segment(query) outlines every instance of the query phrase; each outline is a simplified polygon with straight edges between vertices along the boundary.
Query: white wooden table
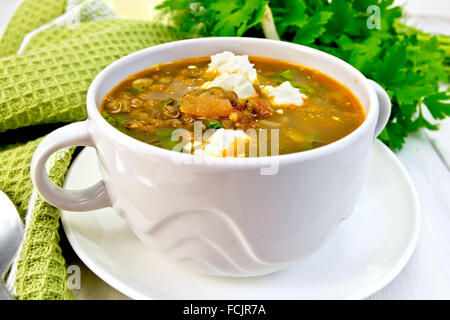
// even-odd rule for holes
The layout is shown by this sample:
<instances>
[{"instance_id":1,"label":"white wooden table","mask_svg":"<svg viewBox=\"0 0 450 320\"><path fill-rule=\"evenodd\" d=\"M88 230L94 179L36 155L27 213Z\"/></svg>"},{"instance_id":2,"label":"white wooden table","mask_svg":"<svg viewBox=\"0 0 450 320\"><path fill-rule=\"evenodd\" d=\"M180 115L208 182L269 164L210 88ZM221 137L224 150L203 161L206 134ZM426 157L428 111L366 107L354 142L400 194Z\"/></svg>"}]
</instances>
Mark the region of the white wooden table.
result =
<instances>
[{"instance_id":1,"label":"white wooden table","mask_svg":"<svg viewBox=\"0 0 450 320\"><path fill-rule=\"evenodd\" d=\"M423 130L410 136L407 140L403 149L397 155L413 179L420 198L422 209L422 231L417 247L410 261L404 269L389 285L371 297L371 299L450 299L450 118L442 122L440 132L431 132L427 130ZM450 35L450 0L401 0L396 3L404 5L405 10L411 15L410 22L428 31L444 32ZM77 299L129 299L116 291L90 271L73 252L64 238L61 243L68 265L75 264L81 267L81 289L73 291ZM128 10L123 15L130 17L135 16L144 17L151 9L156 0L126 0ZM21 0L0 0L0 33L1 35L8 22ZM105 0L114 5L117 9L121 9L125 0Z\"/></svg>"}]
</instances>

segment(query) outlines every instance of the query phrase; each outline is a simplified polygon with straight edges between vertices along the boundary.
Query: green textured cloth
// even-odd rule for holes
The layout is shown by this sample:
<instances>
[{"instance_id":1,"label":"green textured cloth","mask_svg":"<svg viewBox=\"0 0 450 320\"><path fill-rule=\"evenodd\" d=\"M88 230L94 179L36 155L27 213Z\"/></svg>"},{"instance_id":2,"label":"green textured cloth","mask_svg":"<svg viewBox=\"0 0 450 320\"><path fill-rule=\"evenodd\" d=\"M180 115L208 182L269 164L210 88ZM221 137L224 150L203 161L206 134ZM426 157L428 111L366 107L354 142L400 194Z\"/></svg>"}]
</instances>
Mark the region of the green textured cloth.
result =
<instances>
[{"instance_id":1,"label":"green textured cloth","mask_svg":"<svg viewBox=\"0 0 450 320\"><path fill-rule=\"evenodd\" d=\"M16 54L25 35L61 15L67 7L67 0L25 0L15 13L0 42L0 190L6 193L16 206L26 226L24 242L10 272L8 284L13 290L16 299L69 299L74 298L66 283L66 267L59 243L59 224L60 212L42 199L33 188L30 178L29 166L34 151L50 123L67 123L86 119L85 98L89 85L98 72L117 59L132 52L160 43L176 40L180 38L171 28L150 21L110 20L80 22L76 27L51 26L41 31L30 40L20 54ZM73 148L58 153L49 169L52 180L61 186L72 156Z\"/></svg>"},{"instance_id":2,"label":"green textured cloth","mask_svg":"<svg viewBox=\"0 0 450 320\"><path fill-rule=\"evenodd\" d=\"M0 41L0 57L11 55L17 52L25 35L35 29L49 22L64 13L67 4L66 0L62 1L58 0L41 0L39 1L25 1L20 5L15 14L10 21Z\"/></svg>"}]
</instances>

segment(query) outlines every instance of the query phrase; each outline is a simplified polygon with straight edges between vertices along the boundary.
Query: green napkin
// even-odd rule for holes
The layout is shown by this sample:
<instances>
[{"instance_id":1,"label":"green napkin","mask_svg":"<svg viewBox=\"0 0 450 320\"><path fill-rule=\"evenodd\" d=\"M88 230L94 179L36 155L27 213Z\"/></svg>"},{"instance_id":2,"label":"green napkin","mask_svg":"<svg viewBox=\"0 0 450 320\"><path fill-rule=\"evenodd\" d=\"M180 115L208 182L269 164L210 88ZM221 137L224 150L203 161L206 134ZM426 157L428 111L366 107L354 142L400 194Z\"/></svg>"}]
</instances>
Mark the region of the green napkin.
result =
<instances>
[{"instance_id":1,"label":"green napkin","mask_svg":"<svg viewBox=\"0 0 450 320\"><path fill-rule=\"evenodd\" d=\"M72 299L73 295L67 285L66 265L59 244L59 225L60 211L43 201L32 186L29 170L32 154L44 135L60 124L86 119L85 97L89 85L98 72L117 59L132 52L157 44L180 39L179 35L169 27L148 21L136 21L107 18L98 0L25 0L14 14L0 42L0 189L6 193L15 204L25 224L25 238L11 269L7 282L16 299ZM55 154L47 166L51 179L57 184L61 185L75 149L69 148ZM73 11L84 14L76 25L65 25L68 20L73 21Z\"/></svg>"}]
</instances>

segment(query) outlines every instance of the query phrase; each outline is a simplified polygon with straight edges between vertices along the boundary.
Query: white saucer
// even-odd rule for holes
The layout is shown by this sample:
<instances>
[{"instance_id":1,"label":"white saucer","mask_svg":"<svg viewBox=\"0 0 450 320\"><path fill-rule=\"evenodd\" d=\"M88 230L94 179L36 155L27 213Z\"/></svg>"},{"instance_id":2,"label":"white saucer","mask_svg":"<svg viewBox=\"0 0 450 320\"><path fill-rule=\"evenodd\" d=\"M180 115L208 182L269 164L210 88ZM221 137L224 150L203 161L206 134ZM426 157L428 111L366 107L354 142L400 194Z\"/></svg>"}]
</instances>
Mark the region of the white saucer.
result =
<instances>
[{"instance_id":1,"label":"white saucer","mask_svg":"<svg viewBox=\"0 0 450 320\"><path fill-rule=\"evenodd\" d=\"M372 150L367 177L359 202L351 217L343 221L336 234L316 253L286 270L270 275L252 278L221 278L195 274L165 260L146 247L132 232L124 220L110 208L84 213L62 212L62 222L69 241L81 260L97 275L117 290L134 299L360 299L368 297L389 283L403 268L411 256L419 236L420 222L419 202L413 185L405 170L393 153L380 142L376 141ZM94 149L85 148L78 156L72 165L65 181L65 187L69 189L80 189L96 182L101 178Z\"/></svg>"}]
</instances>

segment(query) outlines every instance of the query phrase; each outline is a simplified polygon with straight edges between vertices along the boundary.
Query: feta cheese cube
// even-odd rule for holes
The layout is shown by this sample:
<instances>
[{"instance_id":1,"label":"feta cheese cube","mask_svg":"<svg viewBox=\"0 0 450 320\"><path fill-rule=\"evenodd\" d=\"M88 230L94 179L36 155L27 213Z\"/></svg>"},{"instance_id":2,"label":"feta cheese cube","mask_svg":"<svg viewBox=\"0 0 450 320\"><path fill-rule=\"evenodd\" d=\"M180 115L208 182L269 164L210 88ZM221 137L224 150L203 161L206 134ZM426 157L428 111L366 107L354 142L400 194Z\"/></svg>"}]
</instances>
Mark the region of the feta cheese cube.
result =
<instances>
[{"instance_id":1,"label":"feta cheese cube","mask_svg":"<svg viewBox=\"0 0 450 320\"><path fill-rule=\"evenodd\" d=\"M253 95L256 93L251 82L247 78L241 74L222 73L218 76L212 81L207 82L203 84L202 88L207 89L213 87L220 87L224 89L229 91L233 91L237 94L239 98L245 98Z\"/></svg>"},{"instance_id":2,"label":"feta cheese cube","mask_svg":"<svg viewBox=\"0 0 450 320\"><path fill-rule=\"evenodd\" d=\"M271 86L261 86L261 90L266 96L270 97L275 105L293 105L300 106L303 104L304 100L307 96L301 93L299 89L292 86L289 81L285 81L280 85L275 87Z\"/></svg>"}]
</instances>

